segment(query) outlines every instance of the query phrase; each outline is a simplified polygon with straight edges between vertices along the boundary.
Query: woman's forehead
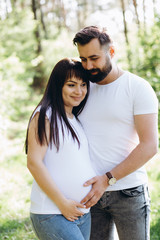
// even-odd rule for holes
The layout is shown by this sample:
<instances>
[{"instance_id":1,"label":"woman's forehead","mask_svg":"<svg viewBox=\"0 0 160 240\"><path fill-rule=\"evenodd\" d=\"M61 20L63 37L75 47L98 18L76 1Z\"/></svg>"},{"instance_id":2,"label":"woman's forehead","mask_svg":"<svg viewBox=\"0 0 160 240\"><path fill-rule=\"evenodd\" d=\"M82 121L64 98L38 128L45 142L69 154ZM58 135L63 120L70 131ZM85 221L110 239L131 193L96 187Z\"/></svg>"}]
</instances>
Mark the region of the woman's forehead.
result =
<instances>
[{"instance_id":1,"label":"woman's forehead","mask_svg":"<svg viewBox=\"0 0 160 240\"><path fill-rule=\"evenodd\" d=\"M84 82L84 80L82 78L74 76L70 76L72 77L67 78L66 82Z\"/></svg>"}]
</instances>

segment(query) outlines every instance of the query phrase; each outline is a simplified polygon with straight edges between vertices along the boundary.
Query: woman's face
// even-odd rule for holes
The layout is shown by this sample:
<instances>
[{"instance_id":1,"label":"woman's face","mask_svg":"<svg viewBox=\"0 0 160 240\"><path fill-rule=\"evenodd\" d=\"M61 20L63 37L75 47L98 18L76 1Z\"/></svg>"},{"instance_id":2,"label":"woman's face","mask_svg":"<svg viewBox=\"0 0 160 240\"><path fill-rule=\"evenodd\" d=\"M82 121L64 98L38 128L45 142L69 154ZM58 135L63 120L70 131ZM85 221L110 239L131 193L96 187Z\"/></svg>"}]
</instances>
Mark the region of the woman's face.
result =
<instances>
[{"instance_id":1,"label":"woman's face","mask_svg":"<svg viewBox=\"0 0 160 240\"><path fill-rule=\"evenodd\" d=\"M85 97L87 92L87 84L80 79L78 78L73 77L71 78L66 80L62 89L62 96L64 104L65 110L67 112L72 112L73 107L78 106Z\"/></svg>"}]
</instances>

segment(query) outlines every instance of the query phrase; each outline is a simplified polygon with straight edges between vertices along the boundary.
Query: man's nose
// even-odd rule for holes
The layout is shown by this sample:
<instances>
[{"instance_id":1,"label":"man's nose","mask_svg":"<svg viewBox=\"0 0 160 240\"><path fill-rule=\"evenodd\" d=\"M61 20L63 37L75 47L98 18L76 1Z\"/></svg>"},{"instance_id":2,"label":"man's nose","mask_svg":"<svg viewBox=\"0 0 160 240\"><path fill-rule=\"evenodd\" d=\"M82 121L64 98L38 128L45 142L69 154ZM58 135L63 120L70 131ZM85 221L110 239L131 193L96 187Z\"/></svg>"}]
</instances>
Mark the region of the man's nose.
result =
<instances>
[{"instance_id":1,"label":"man's nose","mask_svg":"<svg viewBox=\"0 0 160 240\"><path fill-rule=\"evenodd\" d=\"M89 70L93 69L93 65L91 61L87 61L86 64L86 69Z\"/></svg>"}]
</instances>

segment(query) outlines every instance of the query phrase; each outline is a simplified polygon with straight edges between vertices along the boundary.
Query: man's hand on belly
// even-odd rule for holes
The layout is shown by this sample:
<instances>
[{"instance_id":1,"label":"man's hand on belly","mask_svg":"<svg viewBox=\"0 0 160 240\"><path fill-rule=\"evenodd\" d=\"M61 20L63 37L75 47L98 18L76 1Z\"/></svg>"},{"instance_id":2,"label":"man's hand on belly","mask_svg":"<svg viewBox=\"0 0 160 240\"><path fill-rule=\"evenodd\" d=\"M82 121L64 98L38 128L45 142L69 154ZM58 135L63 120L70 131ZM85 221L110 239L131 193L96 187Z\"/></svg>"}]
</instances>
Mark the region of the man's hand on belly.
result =
<instances>
[{"instance_id":1,"label":"man's hand on belly","mask_svg":"<svg viewBox=\"0 0 160 240\"><path fill-rule=\"evenodd\" d=\"M81 203L85 204L87 209L88 208L91 207L97 203L103 194L106 190L106 189L108 186L108 180L106 175L100 175L102 176L98 176L94 177L86 182L85 181L84 186L87 186L92 185L92 189L91 190L86 196L86 197L81 200Z\"/></svg>"}]
</instances>

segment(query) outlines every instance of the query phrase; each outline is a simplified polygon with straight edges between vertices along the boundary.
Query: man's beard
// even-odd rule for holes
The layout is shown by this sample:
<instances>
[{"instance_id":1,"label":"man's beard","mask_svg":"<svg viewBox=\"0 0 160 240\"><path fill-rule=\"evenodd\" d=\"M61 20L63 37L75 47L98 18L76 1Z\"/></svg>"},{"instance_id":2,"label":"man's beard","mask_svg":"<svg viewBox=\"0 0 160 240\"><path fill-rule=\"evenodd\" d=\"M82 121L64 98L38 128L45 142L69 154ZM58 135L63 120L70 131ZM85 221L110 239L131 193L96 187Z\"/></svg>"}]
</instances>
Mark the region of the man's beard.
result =
<instances>
[{"instance_id":1,"label":"man's beard","mask_svg":"<svg viewBox=\"0 0 160 240\"><path fill-rule=\"evenodd\" d=\"M93 83L97 83L101 81L105 78L106 78L109 73L110 73L112 69L112 65L110 62L109 66L106 66L101 69L103 70L101 70L97 68L98 69L87 70L89 76L89 80ZM97 74L93 75L92 76L92 72L95 73L93 72L97 72Z\"/></svg>"}]
</instances>

